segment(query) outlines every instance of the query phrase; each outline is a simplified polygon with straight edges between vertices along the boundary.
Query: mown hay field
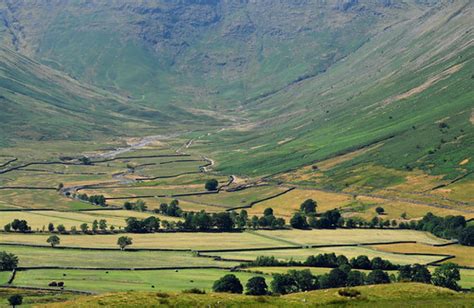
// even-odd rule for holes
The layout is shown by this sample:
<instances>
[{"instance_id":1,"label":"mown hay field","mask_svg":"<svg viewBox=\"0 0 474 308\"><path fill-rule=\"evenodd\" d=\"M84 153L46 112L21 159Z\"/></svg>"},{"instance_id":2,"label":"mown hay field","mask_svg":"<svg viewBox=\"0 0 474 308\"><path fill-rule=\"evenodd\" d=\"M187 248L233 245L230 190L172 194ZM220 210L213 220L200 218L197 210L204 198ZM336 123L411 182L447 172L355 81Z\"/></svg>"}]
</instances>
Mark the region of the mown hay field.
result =
<instances>
[{"instance_id":1,"label":"mown hay field","mask_svg":"<svg viewBox=\"0 0 474 308\"><path fill-rule=\"evenodd\" d=\"M56 228L60 224L65 226L67 230L74 226L79 230L79 226L84 223L88 223L90 229L94 220L106 219L108 227L113 225L116 229L126 226L125 218L132 217L140 218L142 219L150 216L154 216L162 220L175 221L182 220L178 218L148 213L122 210L98 210L96 211L69 212L57 211L10 211L2 212L0 218L0 228L16 219L21 219L26 220L33 231L47 229L49 223L53 223Z\"/></svg>"},{"instance_id":2,"label":"mown hay field","mask_svg":"<svg viewBox=\"0 0 474 308\"><path fill-rule=\"evenodd\" d=\"M415 241L423 243L433 244L444 243L448 241L436 237L426 232L411 230L381 229L334 229L306 230L294 230L259 230L254 233L274 238L291 241L304 245L348 244L384 242L403 241Z\"/></svg>"},{"instance_id":3,"label":"mown hay field","mask_svg":"<svg viewBox=\"0 0 474 308\"><path fill-rule=\"evenodd\" d=\"M425 264L439 260L443 257L431 256L409 256L378 251L364 247L329 247L327 248L297 249L287 249L263 251L248 251L226 252L217 252L203 253L206 255L218 256L225 259L240 260L246 260L251 261L260 256L272 256L280 260L286 260L305 261L307 257L324 253L334 253L337 255L345 255L348 259L362 255L368 256L369 258L380 257L388 260L395 264L412 264L414 263Z\"/></svg>"},{"instance_id":4,"label":"mown hay field","mask_svg":"<svg viewBox=\"0 0 474 308\"><path fill-rule=\"evenodd\" d=\"M58 193L57 191L51 190L14 190L9 189L7 190L0 190L0 208L7 209L46 209L69 210L92 209L97 207L97 206L87 203L66 198Z\"/></svg>"},{"instance_id":5,"label":"mown hay field","mask_svg":"<svg viewBox=\"0 0 474 308\"><path fill-rule=\"evenodd\" d=\"M227 262L215 261L211 258L202 258L194 256L192 252L170 251L120 251L117 246L117 251L83 250L61 249L14 246L5 246L0 245L0 251L5 251L18 255L20 267L38 267L49 266L72 267L95 268L150 268L159 267L159 268L199 266L213 266L230 267L239 264L235 262Z\"/></svg>"},{"instance_id":6,"label":"mown hay field","mask_svg":"<svg viewBox=\"0 0 474 308\"><path fill-rule=\"evenodd\" d=\"M18 272L13 285L20 286L47 287L51 281L61 281L65 283L65 289L99 292L114 292L135 290L146 291L180 291L186 289L197 288L202 290L211 291L214 281L231 272L218 269L187 269L185 270L119 271L85 270L31 270ZM247 280L255 275L250 273L240 272L234 272L244 286ZM267 277L267 282L271 282L271 277Z\"/></svg>"},{"instance_id":7,"label":"mown hay field","mask_svg":"<svg viewBox=\"0 0 474 308\"><path fill-rule=\"evenodd\" d=\"M311 190L295 189L285 194L273 199L254 205L252 208L248 209L249 214L254 215L261 215L266 208L273 208L275 216L284 218L288 221L295 212L299 210L301 203L308 199L312 199L317 201L317 212L322 212L333 209L342 207L350 203L351 203L351 196L337 193L332 193L316 190Z\"/></svg>"},{"instance_id":8,"label":"mown hay field","mask_svg":"<svg viewBox=\"0 0 474 308\"><path fill-rule=\"evenodd\" d=\"M189 232L178 232L176 233L131 234L84 235L60 235L61 242L61 246L87 247L100 248L117 248L117 240L120 236L127 235L133 239L133 244L130 248L150 248L173 249L191 249L195 250L206 249L233 249L288 246L288 244L275 240L254 235L246 232L240 233L211 233ZM0 243L17 243L41 245L48 245L46 241L50 234L33 234L3 233L0 240Z\"/></svg>"},{"instance_id":9,"label":"mown hay field","mask_svg":"<svg viewBox=\"0 0 474 308\"><path fill-rule=\"evenodd\" d=\"M423 253L440 254L453 255L456 257L445 262L452 262L463 266L467 266L474 267L474 247L457 245L451 245L440 247L435 247L427 245L419 244L394 244L392 245L376 245L371 247L377 250L386 252L409 253Z\"/></svg>"}]
</instances>

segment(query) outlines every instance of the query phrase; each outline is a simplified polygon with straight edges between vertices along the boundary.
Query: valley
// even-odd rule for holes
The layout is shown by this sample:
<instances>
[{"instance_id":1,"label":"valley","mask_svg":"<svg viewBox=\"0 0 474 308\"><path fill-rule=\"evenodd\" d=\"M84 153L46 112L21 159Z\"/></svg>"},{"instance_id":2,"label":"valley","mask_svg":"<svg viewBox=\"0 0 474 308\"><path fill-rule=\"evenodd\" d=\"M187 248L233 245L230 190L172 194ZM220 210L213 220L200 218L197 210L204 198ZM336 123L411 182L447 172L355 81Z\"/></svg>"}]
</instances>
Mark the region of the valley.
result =
<instances>
[{"instance_id":1,"label":"valley","mask_svg":"<svg viewBox=\"0 0 474 308\"><path fill-rule=\"evenodd\" d=\"M403 306L468 307L472 303L474 286L474 86L474 2L467 0L432 0L242 1L238 0L128 1L34 1L0 0L0 307L23 305L35 307L149 307L295 307L320 306L395 307Z\"/></svg>"}]
</instances>

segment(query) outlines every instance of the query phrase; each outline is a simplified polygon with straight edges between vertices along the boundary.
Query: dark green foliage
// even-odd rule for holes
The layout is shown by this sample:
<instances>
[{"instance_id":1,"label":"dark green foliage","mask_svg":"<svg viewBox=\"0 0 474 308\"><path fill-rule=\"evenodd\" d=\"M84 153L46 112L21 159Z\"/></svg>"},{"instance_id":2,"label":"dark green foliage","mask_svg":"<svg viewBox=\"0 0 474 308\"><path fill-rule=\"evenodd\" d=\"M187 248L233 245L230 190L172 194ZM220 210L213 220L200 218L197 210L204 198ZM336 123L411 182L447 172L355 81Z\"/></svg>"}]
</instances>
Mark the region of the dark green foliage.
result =
<instances>
[{"instance_id":1,"label":"dark green foliage","mask_svg":"<svg viewBox=\"0 0 474 308\"><path fill-rule=\"evenodd\" d=\"M372 264L368 257L364 255L362 255L355 258L350 259L350 263L353 268L362 269L368 270L371 269Z\"/></svg>"},{"instance_id":2,"label":"dark green foliage","mask_svg":"<svg viewBox=\"0 0 474 308\"><path fill-rule=\"evenodd\" d=\"M182 210L179 206L179 201L177 200L173 200L169 205L166 203L164 203L160 204L159 214L160 212L161 214L173 217L180 217L183 215L183 211Z\"/></svg>"},{"instance_id":3,"label":"dark green foliage","mask_svg":"<svg viewBox=\"0 0 474 308\"><path fill-rule=\"evenodd\" d=\"M4 251L0 252L0 271L10 271L16 268L17 268L18 264L19 261L17 256L13 254Z\"/></svg>"},{"instance_id":4,"label":"dark green foliage","mask_svg":"<svg viewBox=\"0 0 474 308\"><path fill-rule=\"evenodd\" d=\"M399 271L399 278L398 276L399 281L409 281L425 283L431 283L431 274L429 271L426 266L418 264L414 264L412 265L408 265L400 266Z\"/></svg>"},{"instance_id":5,"label":"dark green foliage","mask_svg":"<svg viewBox=\"0 0 474 308\"><path fill-rule=\"evenodd\" d=\"M235 275L231 274L227 274L218 280L214 282L213 286L212 288L214 292L221 292L234 293L241 294L243 291L243 287L240 281Z\"/></svg>"},{"instance_id":6,"label":"dark green foliage","mask_svg":"<svg viewBox=\"0 0 474 308\"><path fill-rule=\"evenodd\" d=\"M249 295L257 295L255 296L266 295L268 292L268 287L266 283L265 278L258 276L249 279L246 285L246 294Z\"/></svg>"},{"instance_id":7,"label":"dark green foliage","mask_svg":"<svg viewBox=\"0 0 474 308\"><path fill-rule=\"evenodd\" d=\"M372 270L367 276L367 281L366 279L367 284L383 284L390 283L390 279L388 274L382 270L378 269L374 270Z\"/></svg>"},{"instance_id":8,"label":"dark green foliage","mask_svg":"<svg viewBox=\"0 0 474 308\"><path fill-rule=\"evenodd\" d=\"M29 227L27 221L25 220L14 219L10 224L12 230L13 229L14 231L23 232L27 232L31 230L31 229L30 225Z\"/></svg>"},{"instance_id":9,"label":"dark green foliage","mask_svg":"<svg viewBox=\"0 0 474 308\"><path fill-rule=\"evenodd\" d=\"M470 246L474 246L474 227L473 225L469 225L471 226L468 226L461 231L459 237L459 243L462 245Z\"/></svg>"},{"instance_id":10,"label":"dark green foliage","mask_svg":"<svg viewBox=\"0 0 474 308\"><path fill-rule=\"evenodd\" d=\"M319 287L323 289L328 288L332 288L341 287L345 286L347 282L348 274L344 271L338 268L333 268L328 274L322 275L320 279L319 280Z\"/></svg>"},{"instance_id":11,"label":"dark green foliage","mask_svg":"<svg viewBox=\"0 0 474 308\"><path fill-rule=\"evenodd\" d=\"M376 213L380 215L384 213L385 212L384 208L379 206L380 207L376 207L375 212L376 210Z\"/></svg>"},{"instance_id":12,"label":"dark green foliage","mask_svg":"<svg viewBox=\"0 0 474 308\"><path fill-rule=\"evenodd\" d=\"M102 195L93 195L89 197L89 202L96 205L105 206L106 204L106 200L104 196Z\"/></svg>"},{"instance_id":13,"label":"dark green foliage","mask_svg":"<svg viewBox=\"0 0 474 308\"><path fill-rule=\"evenodd\" d=\"M298 212L293 215L293 216L290 220L290 224L293 228L298 229L308 229L309 225L308 225L306 217L302 214Z\"/></svg>"},{"instance_id":14,"label":"dark green foliage","mask_svg":"<svg viewBox=\"0 0 474 308\"><path fill-rule=\"evenodd\" d=\"M126 219L127 227L126 225L125 230L126 232L135 233L151 233L159 231L160 225L160 219L153 216L149 217L141 220L134 217L130 217Z\"/></svg>"},{"instance_id":15,"label":"dark green foliage","mask_svg":"<svg viewBox=\"0 0 474 308\"><path fill-rule=\"evenodd\" d=\"M287 274L273 274L273 279L270 284L271 289L273 293L278 294L287 294L291 293L298 292L298 289L297 284L293 277Z\"/></svg>"},{"instance_id":16,"label":"dark green foliage","mask_svg":"<svg viewBox=\"0 0 474 308\"><path fill-rule=\"evenodd\" d=\"M23 296L19 294L15 294L8 297L8 301L9 303L13 308L17 306L22 304L23 302Z\"/></svg>"},{"instance_id":17,"label":"dark green foliage","mask_svg":"<svg viewBox=\"0 0 474 308\"><path fill-rule=\"evenodd\" d=\"M117 245L119 246L121 250L125 250L126 247L133 244L133 241L131 237L125 236L120 236L117 241Z\"/></svg>"},{"instance_id":18,"label":"dark green foliage","mask_svg":"<svg viewBox=\"0 0 474 308\"><path fill-rule=\"evenodd\" d=\"M60 244L60 238L56 235L51 235L47 240L46 242L50 244L53 248L58 245Z\"/></svg>"},{"instance_id":19,"label":"dark green foliage","mask_svg":"<svg viewBox=\"0 0 474 308\"><path fill-rule=\"evenodd\" d=\"M460 273L459 269L457 265L452 263L446 263L436 268L432 276L432 283L437 286L448 288L454 290L459 290L460 288L457 282L460 280Z\"/></svg>"},{"instance_id":20,"label":"dark green foliage","mask_svg":"<svg viewBox=\"0 0 474 308\"><path fill-rule=\"evenodd\" d=\"M317 202L311 199L306 199L300 206L300 210L307 215L310 214L316 214Z\"/></svg>"},{"instance_id":21,"label":"dark green foliage","mask_svg":"<svg viewBox=\"0 0 474 308\"><path fill-rule=\"evenodd\" d=\"M220 212L222 213L218 213L214 214L212 218L215 226L218 230L223 231L231 231L234 227L234 223L229 213L227 212Z\"/></svg>"},{"instance_id":22,"label":"dark green foliage","mask_svg":"<svg viewBox=\"0 0 474 308\"><path fill-rule=\"evenodd\" d=\"M349 272L347 276L347 286L357 286L364 285L366 280L366 275L362 272L355 270L353 270Z\"/></svg>"},{"instance_id":23,"label":"dark green foliage","mask_svg":"<svg viewBox=\"0 0 474 308\"><path fill-rule=\"evenodd\" d=\"M213 191L217 190L219 184L217 180L215 179L211 179L207 181L206 181L205 185L205 189L209 191Z\"/></svg>"}]
</instances>

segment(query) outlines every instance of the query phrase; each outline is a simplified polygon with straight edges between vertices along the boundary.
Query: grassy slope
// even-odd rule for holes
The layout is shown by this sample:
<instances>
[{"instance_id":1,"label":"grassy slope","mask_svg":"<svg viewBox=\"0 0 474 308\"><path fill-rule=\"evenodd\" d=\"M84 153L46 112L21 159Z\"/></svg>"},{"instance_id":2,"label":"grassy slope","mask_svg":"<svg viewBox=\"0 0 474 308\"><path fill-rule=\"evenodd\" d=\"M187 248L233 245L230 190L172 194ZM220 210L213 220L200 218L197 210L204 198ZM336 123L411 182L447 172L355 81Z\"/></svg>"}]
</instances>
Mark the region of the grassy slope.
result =
<instances>
[{"instance_id":1,"label":"grassy slope","mask_svg":"<svg viewBox=\"0 0 474 308\"><path fill-rule=\"evenodd\" d=\"M372 38L368 43L321 75L305 81L251 105L251 110L257 118L267 118L255 126L239 131L224 131L209 137L219 162L218 168L223 171L247 174L263 174L287 170L393 136L380 147L341 165L331 175L335 181L329 184L341 187L353 165L370 162L403 170L407 167L418 168L432 174L446 174L451 178L472 170L472 162L459 167L460 162L469 156L469 146L473 141L473 127L470 121L471 116L473 52L469 22L472 18L473 6L465 1L456 1L452 6L432 9L429 13L393 25ZM378 183L382 186L397 183L398 178L394 177ZM437 124L443 120L449 125L449 129L440 129ZM381 179L381 172L375 178Z\"/></svg>"},{"instance_id":2,"label":"grassy slope","mask_svg":"<svg viewBox=\"0 0 474 308\"><path fill-rule=\"evenodd\" d=\"M347 299L338 295L335 289L298 293L280 297L262 297L258 298L249 296L213 293L204 295L180 294L173 294L165 295L154 293L135 292L119 293L85 297L69 302L54 304L50 307L95 307L100 305L128 307L139 306L157 306L161 305L178 306L188 306L199 307L220 305L231 306L259 307L263 306L284 307L296 307L312 305L325 305L332 306L347 304L352 306L367 307L381 306L388 307L426 306L433 304L454 307L470 306L474 297L470 294L457 294L451 291L429 285L406 283L407 284L385 285L357 287L361 292L361 297L357 299Z\"/></svg>"}]
</instances>

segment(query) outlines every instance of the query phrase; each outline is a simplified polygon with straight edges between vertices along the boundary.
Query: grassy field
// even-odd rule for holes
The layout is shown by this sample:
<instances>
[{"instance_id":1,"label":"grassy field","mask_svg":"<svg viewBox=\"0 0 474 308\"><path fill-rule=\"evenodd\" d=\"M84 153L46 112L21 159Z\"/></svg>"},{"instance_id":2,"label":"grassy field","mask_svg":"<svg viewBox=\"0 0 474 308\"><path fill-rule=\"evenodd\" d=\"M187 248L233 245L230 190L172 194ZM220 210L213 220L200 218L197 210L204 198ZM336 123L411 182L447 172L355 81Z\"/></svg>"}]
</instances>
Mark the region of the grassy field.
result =
<instances>
[{"instance_id":1,"label":"grassy field","mask_svg":"<svg viewBox=\"0 0 474 308\"><path fill-rule=\"evenodd\" d=\"M256 187L250 188L243 190L234 192L230 192L222 191L221 193L213 195L207 195L197 196L183 197L182 199L186 201L201 203L205 205L218 206L229 208L240 207L248 205L252 202L266 198L278 194L286 189L278 187L270 186L262 186L260 187Z\"/></svg>"},{"instance_id":2,"label":"grassy field","mask_svg":"<svg viewBox=\"0 0 474 308\"><path fill-rule=\"evenodd\" d=\"M11 307L8 303L8 298L13 295L18 294L23 297L23 306L26 307L34 306L40 304L50 304L56 302L61 302L74 299L79 295L66 292L57 291L51 290L52 291L42 290L25 290L10 288L0 288L0 307Z\"/></svg>"},{"instance_id":3,"label":"grassy field","mask_svg":"<svg viewBox=\"0 0 474 308\"><path fill-rule=\"evenodd\" d=\"M318 230L294 230L262 230L256 231L256 234L295 242L304 245L337 244L347 244L362 243L381 242L404 241L417 241L417 242L433 244L447 242L445 240L438 238L426 232L415 231L411 230L367 229L356 229Z\"/></svg>"},{"instance_id":4,"label":"grassy field","mask_svg":"<svg viewBox=\"0 0 474 308\"><path fill-rule=\"evenodd\" d=\"M205 255L219 256L226 259L246 260L250 261L254 260L259 256L273 256L279 259L288 261L291 260L303 261L307 259L307 257L324 253L334 253L337 255L344 255L348 258L356 257L360 255L366 255L370 258L379 257L389 260L393 263L398 264L410 264L417 263L424 264L439 260L443 257L429 256L408 256L384 252L379 251L364 247L329 247L327 248L297 249L271 250L272 251L249 251L227 252L215 252L205 253Z\"/></svg>"},{"instance_id":5,"label":"grassy field","mask_svg":"<svg viewBox=\"0 0 474 308\"><path fill-rule=\"evenodd\" d=\"M473 294L462 294L430 285L411 283L403 283L394 285L380 285L356 287L362 294L358 299L349 299L339 296L336 289L321 290L287 295L279 297L261 297L257 298L251 296L213 293L206 295L172 293L166 296L157 296L157 292L132 292L109 294L94 296L84 296L69 302L53 304L49 307L84 307L115 306L127 307L142 306L155 306L159 305L197 307L213 307L223 305L233 307L241 306L250 307L258 307L264 305L275 307L337 306L348 305L355 307L416 307L429 306L434 304L445 307L469 307L474 299Z\"/></svg>"},{"instance_id":6,"label":"grassy field","mask_svg":"<svg viewBox=\"0 0 474 308\"><path fill-rule=\"evenodd\" d=\"M311 199L316 200L318 204L317 209L318 212L322 212L336 208L339 208L351 203L351 197L343 194L322 192L324 191L295 189L281 196L258 204L249 209L248 210L249 214L261 215L265 209L269 207L273 208L275 217L283 217L287 220L289 220L295 211L299 210L300 205L307 199Z\"/></svg>"},{"instance_id":7,"label":"grassy field","mask_svg":"<svg viewBox=\"0 0 474 308\"><path fill-rule=\"evenodd\" d=\"M408 253L410 252L423 253L442 254L453 255L456 257L447 261L448 262L453 262L463 266L467 266L474 267L474 247L465 246L457 245L452 245L441 247L435 247L426 245L418 244L395 244L391 245L382 245L372 246L374 249L386 252L393 252Z\"/></svg>"},{"instance_id":8,"label":"grassy field","mask_svg":"<svg viewBox=\"0 0 474 308\"><path fill-rule=\"evenodd\" d=\"M99 210L95 211L70 212L58 211L33 211L3 212L0 217L0 228L16 219L22 219L26 220L33 230L43 230L43 227L47 227L49 223L53 223L56 226L62 223L68 231L74 225L79 231L79 227L83 222L91 225L94 220L106 219L109 228L112 225L117 228L126 226L125 219L129 217L144 218L151 216L154 216L162 220L175 221L181 220L179 218L166 216L148 213L122 210Z\"/></svg>"},{"instance_id":9,"label":"grassy field","mask_svg":"<svg viewBox=\"0 0 474 308\"><path fill-rule=\"evenodd\" d=\"M12 190L0 190L0 207L6 209L46 209L69 210L92 209L98 207L91 204L66 198L55 191L21 190Z\"/></svg>"},{"instance_id":10,"label":"grassy field","mask_svg":"<svg viewBox=\"0 0 474 308\"><path fill-rule=\"evenodd\" d=\"M130 248L155 248L190 249L196 250L203 249L252 248L263 247L269 247L288 246L288 244L277 240L258 236L247 232L239 233L219 233L180 232L176 233L133 234L125 234L133 238L133 243ZM61 241L61 246L93 247L98 248L117 248L117 239L124 234L109 234L107 235L60 235ZM1 237L1 243L20 243L42 245L48 245L45 240L50 236L47 234L29 234L3 233Z\"/></svg>"},{"instance_id":11,"label":"grassy field","mask_svg":"<svg viewBox=\"0 0 474 308\"><path fill-rule=\"evenodd\" d=\"M17 255L20 261L18 266L23 267L48 266L75 267L94 268L144 268L157 267L161 268L166 267L207 266L215 266L230 267L239 264L234 262L225 262L215 261L211 258L203 258L195 257L191 252L155 251L138 251L140 252L129 251L97 251L75 250L12 246L0 246L0 251L5 251Z\"/></svg>"},{"instance_id":12,"label":"grassy field","mask_svg":"<svg viewBox=\"0 0 474 308\"><path fill-rule=\"evenodd\" d=\"M140 291L179 291L192 288L198 288L209 292L214 281L229 273L229 271L216 269L191 269L189 270L169 270L147 271L103 271L81 270L31 270L18 272L13 285L22 286L47 287L49 282L54 281L61 281L65 282L65 289L99 292ZM239 272L233 273L239 278L244 285L248 279L256 275L251 273ZM267 278L268 284L272 278Z\"/></svg>"}]
</instances>

